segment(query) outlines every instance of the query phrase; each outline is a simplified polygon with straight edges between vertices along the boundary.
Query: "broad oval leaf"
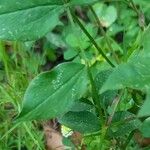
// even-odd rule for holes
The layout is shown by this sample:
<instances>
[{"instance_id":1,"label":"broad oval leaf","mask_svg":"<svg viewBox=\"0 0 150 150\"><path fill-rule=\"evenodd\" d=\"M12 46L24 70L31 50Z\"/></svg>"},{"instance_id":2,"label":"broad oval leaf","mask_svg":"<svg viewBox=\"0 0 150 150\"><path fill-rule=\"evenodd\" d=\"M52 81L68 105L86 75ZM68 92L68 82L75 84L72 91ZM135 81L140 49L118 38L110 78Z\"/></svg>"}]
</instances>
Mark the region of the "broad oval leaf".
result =
<instances>
[{"instance_id":1,"label":"broad oval leaf","mask_svg":"<svg viewBox=\"0 0 150 150\"><path fill-rule=\"evenodd\" d=\"M52 71L43 73L39 75L32 81L27 89L24 97L23 106L22 112L20 114L18 118L18 121L32 120L37 119L46 119L53 118L67 112L72 105L74 101L75 100L81 98L82 96L85 92L87 88L87 83L88 83L86 67L84 65L75 63L64 63L59 65L55 68Z\"/></svg>"},{"instance_id":2,"label":"broad oval leaf","mask_svg":"<svg viewBox=\"0 0 150 150\"><path fill-rule=\"evenodd\" d=\"M112 73L109 77L107 81L105 83L101 90L101 92L103 92L107 90L111 90L120 89L127 87L135 89L143 90L146 91L150 86L150 53L146 53L143 51L137 56L136 56L129 61L128 63L119 65Z\"/></svg>"},{"instance_id":3,"label":"broad oval leaf","mask_svg":"<svg viewBox=\"0 0 150 150\"><path fill-rule=\"evenodd\" d=\"M59 14L63 12L65 7L64 2L63 0L35 0L37 1L31 0L1 0L0 3L0 39L11 40L32 41L40 38L53 29L59 22ZM66 2L67 5L75 5L88 4L92 2L94 0L82 1L77 1L71 0L70 2Z\"/></svg>"},{"instance_id":4,"label":"broad oval leaf","mask_svg":"<svg viewBox=\"0 0 150 150\"><path fill-rule=\"evenodd\" d=\"M79 131L81 133L90 133L95 132L100 130L100 122L98 118L92 113L88 111L73 112L69 111L71 112L66 113L63 117L59 119L59 122L64 125L76 131Z\"/></svg>"},{"instance_id":5,"label":"broad oval leaf","mask_svg":"<svg viewBox=\"0 0 150 150\"><path fill-rule=\"evenodd\" d=\"M63 8L63 1L61 0L55 0L57 1L49 0L35 0L37 1L31 0L1 0L0 3L0 37L1 39L14 40L21 40L25 41L38 39L44 35L49 31L53 29L58 22L58 17Z\"/></svg>"}]
</instances>

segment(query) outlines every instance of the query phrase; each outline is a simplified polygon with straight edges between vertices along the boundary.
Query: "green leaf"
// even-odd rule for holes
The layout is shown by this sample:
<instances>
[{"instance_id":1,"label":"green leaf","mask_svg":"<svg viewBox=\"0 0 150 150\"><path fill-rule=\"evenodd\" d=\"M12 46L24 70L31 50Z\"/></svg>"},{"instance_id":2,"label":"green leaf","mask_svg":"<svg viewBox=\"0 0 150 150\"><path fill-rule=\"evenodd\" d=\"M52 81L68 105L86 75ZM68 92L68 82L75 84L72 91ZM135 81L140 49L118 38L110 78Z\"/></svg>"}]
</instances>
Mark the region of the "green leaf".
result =
<instances>
[{"instance_id":1,"label":"green leaf","mask_svg":"<svg viewBox=\"0 0 150 150\"><path fill-rule=\"evenodd\" d=\"M150 94L149 90L150 86L150 53L145 53L145 51L141 51L140 54L132 58L128 63L119 65L113 72L105 83L101 90L101 92L103 92L109 90L121 89L127 87L144 91L144 92L148 92L148 94ZM146 100L139 113L139 117L146 116L150 115L149 106L150 108L150 100L149 95Z\"/></svg>"},{"instance_id":2,"label":"green leaf","mask_svg":"<svg viewBox=\"0 0 150 150\"><path fill-rule=\"evenodd\" d=\"M103 92L107 90L121 89L127 87L135 89L143 90L146 91L150 86L150 53L146 53L143 51L142 51L128 62L129 63L119 65L112 73L109 77L107 81L105 83L101 90L101 92Z\"/></svg>"},{"instance_id":3,"label":"green leaf","mask_svg":"<svg viewBox=\"0 0 150 150\"><path fill-rule=\"evenodd\" d=\"M94 106L91 104L90 104L77 100L77 102L76 100L72 106L71 105L70 111L74 112L87 111L95 110ZM87 100L87 99L86 98L86 100Z\"/></svg>"},{"instance_id":4,"label":"green leaf","mask_svg":"<svg viewBox=\"0 0 150 150\"><path fill-rule=\"evenodd\" d=\"M63 117L59 119L60 123L76 131L78 131L82 133L88 133L95 132L99 130L100 130L100 123L98 118L93 114L87 111L73 112L69 111L71 112L66 113Z\"/></svg>"},{"instance_id":5,"label":"green leaf","mask_svg":"<svg viewBox=\"0 0 150 150\"><path fill-rule=\"evenodd\" d=\"M146 101L145 100L144 104L139 112L139 117L145 116L149 116L150 114L149 108L150 106L150 99L149 97L150 93L149 88L150 90L150 56L148 42L146 42L149 33L147 29L144 35L143 43L142 44L144 48L144 50L139 51L141 52L136 51L127 63L122 64L117 67L109 77L107 81L105 83L101 90L101 92L106 92L104 91L110 90L121 89L127 87L135 89L141 90L148 93L148 95Z\"/></svg>"},{"instance_id":6,"label":"green leaf","mask_svg":"<svg viewBox=\"0 0 150 150\"><path fill-rule=\"evenodd\" d=\"M63 114L67 112L72 105L74 101L75 100L81 98L85 91L86 93L88 80L87 79L87 73L86 68L84 65L75 63L64 63L59 65L55 68L49 72L46 72L39 75L32 81L26 91L24 98L23 104L23 108L19 116L18 120L21 121L39 119L48 119L56 117Z\"/></svg>"},{"instance_id":7,"label":"green leaf","mask_svg":"<svg viewBox=\"0 0 150 150\"><path fill-rule=\"evenodd\" d=\"M73 5L86 5L94 3L98 1L99 0L71 0L71 2L69 2Z\"/></svg>"},{"instance_id":8,"label":"green leaf","mask_svg":"<svg viewBox=\"0 0 150 150\"><path fill-rule=\"evenodd\" d=\"M89 41L89 40L82 30L78 27L77 26L74 30L74 28L69 31L69 33L66 33L65 32L66 42L71 48L80 49L86 49L92 44ZM92 36L92 37L96 37L98 29L97 31L97 28L91 24L87 24L87 26L85 23L85 27ZM69 28L67 28L67 32L68 32ZM81 34L80 35L80 36L77 35Z\"/></svg>"},{"instance_id":9,"label":"green leaf","mask_svg":"<svg viewBox=\"0 0 150 150\"><path fill-rule=\"evenodd\" d=\"M66 49L68 50L64 52L64 58L65 60L69 60L75 58L78 54L79 53L75 50L71 48L72 49Z\"/></svg>"},{"instance_id":10,"label":"green leaf","mask_svg":"<svg viewBox=\"0 0 150 150\"><path fill-rule=\"evenodd\" d=\"M143 39L144 39L142 44L145 50L149 52L150 48L150 42L149 44L150 34L150 23L149 25L145 31L144 34Z\"/></svg>"},{"instance_id":11,"label":"green leaf","mask_svg":"<svg viewBox=\"0 0 150 150\"><path fill-rule=\"evenodd\" d=\"M116 8L112 5L112 6L110 5L108 6L102 3L95 3L97 4L93 5L93 9L94 9L97 15L101 22L101 23L104 27L108 27L110 26L116 21L117 17L117 12ZM92 16L91 12L89 12L89 18L90 16L91 20L95 20L93 18L93 14Z\"/></svg>"},{"instance_id":12,"label":"green leaf","mask_svg":"<svg viewBox=\"0 0 150 150\"><path fill-rule=\"evenodd\" d=\"M110 135L110 136L114 137L123 136L128 134L134 130L139 128L141 125L141 123L139 119L136 119L130 120L127 119L134 117L135 117L135 115L129 112L125 111L120 111L116 112L113 118L109 133ZM128 121L124 121L127 120L129 120Z\"/></svg>"},{"instance_id":13,"label":"green leaf","mask_svg":"<svg viewBox=\"0 0 150 150\"><path fill-rule=\"evenodd\" d=\"M63 143L68 149L75 150L75 147L70 138L63 137Z\"/></svg>"},{"instance_id":14,"label":"green leaf","mask_svg":"<svg viewBox=\"0 0 150 150\"><path fill-rule=\"evenodd\" d=\"M63 0L35 0L37 1L29 0L1 0L0 5L0 39L13 40L30 41L35 40L40 38L53 29L59 22L59 14L63 12L65 7L64 2ZM92 0L88 0L79 1L73 0L70 2L66 4L69 5L75 5L88 4L94 1Z\"/></svg>"},{"instance_id":15,"label":"green leaf","mask_svg":"<svg viewBox=\"0 0 150 150\"><path fill-rule=\"evenodd\" d=\"M105 91L109 89L120 89L125 87L129 87L137 89L143 89L147 90L150 85L150 63L149 58L150 60L150 55L149 51L150 47L149 41L150 35L149 37L150 30L150 26L149 26L144 33L142 45L144 48L144 50L139 51L141 52L136 51L131 57L128 62L120 65L116 68L115 68L113 72L109 77L109 78L103 87L101 91L101 92Z\"/></svg>"},{"instance_id":16,"label":"green leaf","mask_svg":"<svg viewBox=\"0 0 150 150\"><path fill-rule=\"evenodd\" d=\"M39 38L43 36L49 31L53 29L57 24L58 21L59 23L58 17L61 12L62 12L63 7L63 1L61 0L54 0L56 1L50 0L39 0L35 1L31 0L1 0L0 5L0 39L15 40L21 40L25 41L38 39Z\"/></svg>"},{"instance_id":17,"label":"green leaf","mask_svg":"<svg viewBox=\"0 0 150 150\"><path fill-rule=\"evenodd\" d=\"M103 85L106 81L111 73L112 73L113 69L108 69L110 70L105 70L98 73L95 79L95 83L97 88L97 91L101 91L99 90L101 89ZM105 107L110 104L111 104L112 101L115 97L117 93L117 92L113 90L114 91L110 90L112 91L107 91L99 95L99 98L101 103L103 107Z\"/></svg>"},{"instance_id":18,"label":"green leaf","mask_svg":"<svg viewBox=\"0 0 150 150\"><path fill-rule=\"evenodd\" d=\"M148 119L144 120L143 124L141 125L140 130L142 134L145 138L149 138L150 136L150 118L146 118Z\"/></svg>"},{"instance_id":19,"label":"green leaf","mask_svg":"<svg viewBox=\"0 0 150 150\"><path fill-rule=\"evenodd\" d=\"M149 92L145 101L138 114L139 117L148 116L150 116L150 92Z\"/></svg>"}]
</instances>

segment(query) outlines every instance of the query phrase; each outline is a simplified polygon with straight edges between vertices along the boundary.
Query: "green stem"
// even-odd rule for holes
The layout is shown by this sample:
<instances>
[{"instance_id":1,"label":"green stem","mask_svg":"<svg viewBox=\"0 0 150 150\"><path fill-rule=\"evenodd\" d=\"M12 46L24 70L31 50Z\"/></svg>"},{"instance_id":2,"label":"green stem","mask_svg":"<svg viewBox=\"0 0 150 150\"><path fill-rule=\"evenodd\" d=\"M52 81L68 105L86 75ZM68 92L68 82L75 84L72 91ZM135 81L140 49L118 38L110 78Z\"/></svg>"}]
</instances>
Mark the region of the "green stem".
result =
<instances>
[{"instance_id":1,"label":"green stem","mask_svg":"<svg viewBox=\"0 0 150 150\"><path fill-rule=\"evenodd\" d=\"M119 103L124 91L122 90L121 89L119 96L115 98L112 104L113 108L113 111L107 121L106 125L109 126L110 126L116 111Z\"/></svg>"},{"instance_id":2,"label":"green stem","mask_svg":"<svg viewBox=\"0 0 150 150\"><path fill-rule=\"evenodd\" d=\"M133 0L128 1L131 2L131 7L137 14L137 16L140 16L140 13L133 1Z\"/></svg>"},{"instance_id":3,"label":"green stem","mask_svg":"<svg viewBox=\"0 0 150 150\"><path fill-rule=\"evenodd\" d=\"M129 3L124 0L103 0L102 2L106 3L107 2L122 2L126 4L127 4Z\"/></svg>"},{"instance_id":4,"label":"green stem","mask_svg":"<svg viewBox=\"0 0 150 150\"><path fill-rule=\"evenodd\" d=\"M100 141L100 150L103 150L103 146L105 139L107 133L108 127L104 125L102 128L101 133L102 131Z\"/></svg>"},{"instance_id":5,"label":"green stem","mask_svg":"<svg viewBox=\"0 0 150 150\"><path fill-rule=\"evenodd\" d=\"M117 63L118 65L120 62L112 47L110 41L105 32L99 18L98 17L95 11L92 6L89 6L90 9L93 14L93 15L95 18L97 23L100 28L101 32L104 37L106 41L107 45L111 51L113 56Z\"/></svg>"},{"instance_id":6,"label":"green stem","mask_svg":"<svg viewBox=\"0 0 150 150\"><path fill-rule=\"evenodd\" d=\"M114 107L113 111L111 115L108 119L106 123L106 125L105 123L103 127L102 128L102 132L101 139L100 144L101 142L100 146L100 150L104 149L103 148L103 144L108 130L112 122L112 120L113 118L119 103L122 95L124 91L122 90L119 95L114 101L113 103Z\"/></svg>"},{"instance_id":7,"label":"green stem","mask_svg":"<svg viewBox=\"0 0 150 150\"><path fill-rule=\"evenodd\" d=\"M94 81L93 76L91 72L90 66L87 59L85 54L83 49L82 51L81 49L82 57L85 61L87 67L87 71L91 86L92 90L92 94L93 102L96 108L96 110L100 116L101 118L101 124L104 124L103 115L104 117L103 112L103 110L100 104L100 101L97 89Z\"/></svg>"},{"instance_id":8,"label":"green stem","mask_svg":"<svg viewBox=\"0 0 150 150\"><path fill-rule=\"evenodd\" d=\"M96 48L98 51L110 65L111 67L115 67L115 66L104 53L102 49L101 49L93 38L86 29L80 21L72 11L70 11L72 16L75 21L79 26L85 34Z\"/></svg>"},{"instance_id":9,"label":"green stem","mask_svg":"<svg viewBox=\"0 0 150 150\"><path fill-rule=\"evenodd\" d=\"M123 146L123 150L126 150L127 147L133 137L134 134L136 130L133 130L129 135L124 145Z\"/></svg>"},{"instance_id":10,"label":"green stem","mask_svg":"<svg viewBox=\"0 0 150 150\"><path fill-rule=\"evenodd\" d=\"M103 114L103 111L101 106L100 103L98 92L96 88L96 86L91 72L88 61L86 57L85 53L83 49L80 49L81 53L81 56L84 60L86 64L87 68L87 70L89 78L92 88L92 92L93 102L96 108L97 112L99 112L99 114L102 118ZM67 12L69 19L71 23L72 27L75 27L74 21L72 17L70 9L68 9ZM103 117L101 121L103 122ZM76 33L77 32L73 33L76 34Z\"/></svg>"},{"instance_id":11,"label":"green stem","mask_svg":"<svg viewBox=\"0 0 150 150\"><path fill-rule=\"evenodd\" d=\"M8 61L8 57L5 49L4 42L2 41L0 41L0 59L3 61L6 75L8 82L9 80L9 72Z\"/></svg>"},{"instance_id":12,"label":"green stem","mask_svg":"<svg viewBox=\"0 0 150 150\"><path fill-rule=\"evenodd\" d=\"M99 112L101 121L102 126L104 123L104 119L103 118L104 114L103 116L103 110L100 104L100 101L97 89L92 75L89 65L87 65L87 68L88 74L92 88L92 93L93 101L96 107L98 112Z\"/></svg>"},{"instance_id":13,"label":"green stem","mask_svg":"<svg viewBox=\"0 0 150 150\"><path fill-rule=\"evenodd\" d=\"M38 149L41 150L42 150L42 148L38 141L32 133L30 129L26 123L23 123L23 125L26 131L29 135L33 141L36 146L37 144Z\"/></svg>"}]
</instances>

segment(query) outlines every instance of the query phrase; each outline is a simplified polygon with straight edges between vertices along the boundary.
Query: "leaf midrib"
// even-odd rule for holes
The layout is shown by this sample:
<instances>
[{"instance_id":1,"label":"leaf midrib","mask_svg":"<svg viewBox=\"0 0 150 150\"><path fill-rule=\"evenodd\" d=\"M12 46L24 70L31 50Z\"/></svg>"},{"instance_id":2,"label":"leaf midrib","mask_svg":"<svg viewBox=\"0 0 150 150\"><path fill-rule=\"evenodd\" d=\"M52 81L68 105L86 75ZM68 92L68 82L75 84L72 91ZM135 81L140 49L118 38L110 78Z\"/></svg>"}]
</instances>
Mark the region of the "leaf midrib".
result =
<instances>
[{"instance_id":1,"label":"leaf midrib","mask_svg":"<svg viewBox=\"0 0 150 150\"><path fill-rule=\"evenodd\" d=\"M76 73L76 75L72 77L73 77L66 81L66 83L65 83L56 90L54 91L54 93L52 93L51 95L46 98L46 100L45 100L34 108L36 107L24 115L23 118L27 116L36 110L42 105L48 101L50 97L57 93L60 89L63 88L70 80L72 80L79 74L83 71L84 67L80 71L78 70L77 72L79 73ZM79 72L78 71L79 71Z\"/></svg>"}]
</instances>

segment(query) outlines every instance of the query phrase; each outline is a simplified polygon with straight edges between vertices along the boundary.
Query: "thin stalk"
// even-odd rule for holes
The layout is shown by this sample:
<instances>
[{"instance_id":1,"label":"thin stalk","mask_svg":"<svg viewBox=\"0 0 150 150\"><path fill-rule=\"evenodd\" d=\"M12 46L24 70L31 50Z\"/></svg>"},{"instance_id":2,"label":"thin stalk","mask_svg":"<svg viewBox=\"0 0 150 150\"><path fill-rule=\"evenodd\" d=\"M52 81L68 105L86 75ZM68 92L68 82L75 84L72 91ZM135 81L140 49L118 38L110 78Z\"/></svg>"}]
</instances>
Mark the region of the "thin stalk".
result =
<instances>
[{"instance_id":1,"label":"thin stalk","mask_svg":"<svg viewBox=\"0 0 150 150\"><path fill-rule=\"evenodd\" d=\"M110 126L110 125L112 121L117 108L121 98L123 94L123 90L122 90L119 95L119 96L115 98L112 104L113 105L114 105L112 114L110 116L107 121L106 125L109 126Z\"/></svg>"},{"instance_id":2,"label":"thin stalk","mask_svg":"<svg viewBox=\"0 0 150 150\"><path fill-rule=\"evenodd\" d=\"M90 82L92 89L92 94L93 102L95 106L97 111L99 114L101 118L101 123L103 126L104 122L103 115L103 110L100 104L100 101L97 89L94 81L93 76L91 72L90 66L84 52L84 50L81 50L82 56L82 57L85 61L87 69L87 71Z\"/></svg>"},{"instance_id":3,"label":"thin stalk","mask_svg":"<svg viewBox=\"0 0 150 150\"><path fill-rule=\"evenodd\" d=\"M19 124L20 126L20 123L16 124L11 128L8 130L7 131L0 139L1 140L2 140L8 136L12 131L18 127Z\"/></svg>"},{"instance_id":4,"label":"thin stalk","mask_svg":"<svg viewBox=\"0 0 150 150\"><path fill-rule=\"evenodd\" d=\"M100 101L97 89L92 75L89 65L87 67L88 74L92 88L92 93L93 97L92 95L94 103L96 106L97 109L98 107L97 111L99 112L101 120L101 124L104 124L103 114L103 110L100 104Z\"/></svg>"},{"instance_id":5,"label":"thin stalk","mask_svg":"<svg viewBox=\"0 0 150 150\"><path fill-rule=\"evenodd\" d=\"M108 119L106 123L106 125L105 123L103 127L102 128L102 132L101 139L100 144L101 142L100 146L100 150L104 149L103 148L103 144L108 130L110 125L111 125L111 123L117 108L120 101L121 97L123 93L123 90L122 90L119 95L114 101L113 103L114 107L113 111L111 115Z\"/></svg>"},{"instance_id":6,"label":"thin stalk","mask_svg":"<svg viewBox=\"0 0 150 150\"><path fill-rule=\"evenodd\" d=\"M21 133L19 129L18 132L18 150L21 150Z\"/></svg>"},{"instance_id":7,"label":"thin stalk","mask_svg":"<svg viewBox=\"0 0 150 150\"><path fill-rule=\"evenodd\" d=\"M129 3L124 0L103 0L102 2L106 3L107 2L122 2L126 4L127 4Z\"/></svg>"},{"instance_id":8,"label":"thin stalk","mask_svg":"<svg viewBox=\"0 0 150 150\"><path fill-rule=\"evenodd\" d=\"M42 150L42 148L39 143L37 139L35 138L30 129L25 122L24 124L23 122L23 125L25 129L33 141L37 146L39 149L40 150Z\"/></svg>"},{"instance_id":9,"label":"thin stalk","mask_svg":"<svg viewBox=\"0 0 150 150\"><path fill-rule=\"evenodd\" d=\"M110 65L111 67L115 67L115 66L104 53L102 49L101 49L93 38L83 25L80 21L76 16L75 14L74 16L74 13L70 11L72 16L75 21L79 26L85 34L89 39L91 42L95 47L98 51Z\"/></svg>"},{"instance_id":10,"label":"thin stalk","mask_svg":"<svg viewBox=\"0 0 150 150\"><path fill-rule=\"evenodd\" d=\"M133 130L129 135L127 138L127 139L124 145L123 144L123 149L121 150L126 150L127 147L133 137L136 130Z\"/></svg>"},{"instance_id":11,"label":"thin stalk","mask_svg":"<svg viewBox=\"0 0 150 150\"><path fill-rule=\"evenodd\" d=\"M5 50L4 42L2 41L0 41L0 59L2 59L4 66L7 79L9 82L9 72L8 61L8 57Z\"/></svg>"},{"instance_id":12,"label":"thin stalk","mask_svg":"<svg viewBox=\"0 0 150 150\"><path fill-rule=\"evenodd\" d=\"M107 45L111 51L113 56L117 63L118 65L120 62L117 55L115 53L111 45L110 41L105 32L99 18L98 17L95 11L92 6L89 6L90 9L93 14L93 16L94 16L98 26L100 27L101 32L104 37L106 41Z\"/></svg>"},{"instance_id":13,"label":"thin stalk","mask_svg":"<svg viewBox=\"0 0 150 150\"><path fill-rule=\"evenodd\" d=\"M142 30L146 29L145 28L145 17L143 12L141 11L143 10L138 9L136 5L133 0L130 0L131 4L131 8L137 13L138 19L139 17L138 23Z\"/></svg>"},{"instance_id":14,"label":"thin stalk","mask_svg":"<svg viewBox=\"0 0 150 150\"><path fill-rule=\"evenodd\" d=\"M108 127L104 125L102 128L101 132L102 130L102 132L100 140L100 150L103 150L103 146L105 138L107 133Z\"/></svg>"},{"instance_id":15,"label":"thin stalk","mask_svg":"<svg viewBox=\"0 0 150 150\"><path fill-rule=\"evenodd\" d=\"M131 3L131 6L133 10L137 13L137 16L140 16L140 13L133 1L133 0L128 1Z\"/></svg>"},{"instance_id":16,"label":"thin stalk","mask_svg":"<svg viewBox=\"0 0 150 150\"><path fill-rule=\"evenodd\" d=\"M67 13L70 23L73 28L75 28L75 24L71 14L71 12L69 8L67 8Z\"/></svg>"},{"instance_id":17,"label":"thin stalk","mask_svg":"<svg viewBox=\"0 0 150 150\"><path fill-rule=\"evenodd\" d=\"M81 56L84 60L87 67L88 76L92 87L92 92L93 102L96 107L97 111L101 117L103 116L103 112L102 107L101 107L98 93L94 80L90 69L89 64L84 51L85 50L81 49L80 48ZM72 17L70 9L68 9L67 12L70 22L73 28L75 27L74 21ZM102 123L104 122L102 117L101 121Z\"/></svg>"}]
</instances>

